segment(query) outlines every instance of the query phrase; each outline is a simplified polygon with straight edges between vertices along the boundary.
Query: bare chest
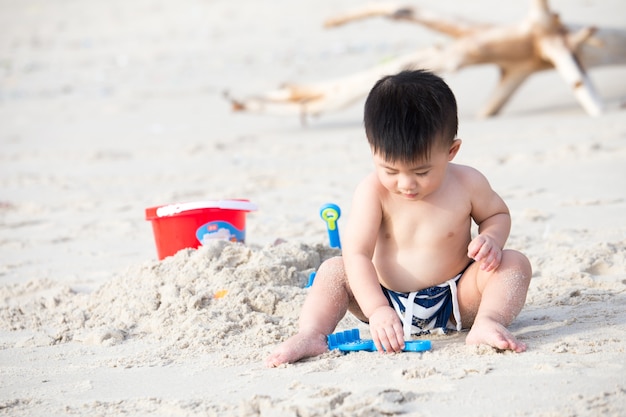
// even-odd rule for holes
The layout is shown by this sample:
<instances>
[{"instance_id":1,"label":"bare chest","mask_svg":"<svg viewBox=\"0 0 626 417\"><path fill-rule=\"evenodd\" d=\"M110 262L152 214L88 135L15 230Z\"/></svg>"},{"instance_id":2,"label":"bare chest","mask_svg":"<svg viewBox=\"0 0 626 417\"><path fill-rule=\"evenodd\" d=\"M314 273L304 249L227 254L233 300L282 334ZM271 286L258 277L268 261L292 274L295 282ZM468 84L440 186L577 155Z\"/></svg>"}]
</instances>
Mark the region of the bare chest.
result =
<instances>
[{"instance_id":1,"label":"bare chest","mask_svg":"<svg viewBox=\"0 0 626 417\"><path fill-rule=\"evenodd\" d=\"M380 243L388 240L388 244L402 248L412 248L426 245L431 246L459 241L466 242L470 232L471 220L470 214L471 208L468 204L447 205L442 203L436 204L423 203L421 204L405 205L401 207L394 207L384 213L379 233Z\"/></svg>"}]
</instances>

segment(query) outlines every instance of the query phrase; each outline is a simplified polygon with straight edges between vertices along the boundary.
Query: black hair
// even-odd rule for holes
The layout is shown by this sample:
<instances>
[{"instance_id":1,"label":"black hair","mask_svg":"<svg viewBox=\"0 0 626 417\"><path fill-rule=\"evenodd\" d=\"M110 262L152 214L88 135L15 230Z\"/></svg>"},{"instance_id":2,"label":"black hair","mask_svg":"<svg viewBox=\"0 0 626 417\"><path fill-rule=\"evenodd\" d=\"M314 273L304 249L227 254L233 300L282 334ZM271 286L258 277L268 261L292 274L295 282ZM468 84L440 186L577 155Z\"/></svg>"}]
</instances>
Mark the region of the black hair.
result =
<instances>
[{"instance_id":1,"label":"black hair","mask_svg":"<svg viewBox=\"0 0 626 417\"><path fill-rule=\"evenodd\" d=\"M390 161L412 162L418 159L429 157L432 148L436 146L449 146L456 137L458 126L457 105L453 92L441 77L424 70L406 70L396 74L383 77L372 88L365 103L364 118L365 132L373 152L378 154L384 159Z\"/></svg>"}]
</instances>

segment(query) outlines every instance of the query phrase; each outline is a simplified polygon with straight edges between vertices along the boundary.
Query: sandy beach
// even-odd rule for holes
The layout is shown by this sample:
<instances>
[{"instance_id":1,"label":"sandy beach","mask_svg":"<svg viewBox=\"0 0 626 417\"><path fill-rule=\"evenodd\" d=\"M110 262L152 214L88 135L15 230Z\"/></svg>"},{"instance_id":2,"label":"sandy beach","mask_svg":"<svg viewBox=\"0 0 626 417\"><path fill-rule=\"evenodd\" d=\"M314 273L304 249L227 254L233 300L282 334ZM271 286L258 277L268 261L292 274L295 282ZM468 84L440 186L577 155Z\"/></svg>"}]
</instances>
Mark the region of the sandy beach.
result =
<instances>
[{"instance_id":1,"label":"sandy beach","mask_svg":"<svg viewBox=\"0 0 626 417\"><path fill-rule=\"evenodd\" d=\"M366 352L343 354L337 352L268 370L262 361L276 345L295 333L308 275L339 250L331 248L319 208L330 201L342 208L339 231L350 214L352 190L373 167L362 126L362 103L300 123L300 118L235 113L223 95L246 96L272 89L287 81L309 82L346 75L446 39L417 26L374 18L332 30L322 28L324 19L364 3L354 0L328 2L180 1L0 1L0 415L15 416L380 416L623 416L626 411L626 66L595 68L589 73L607 109L600 117L588 117L555 70L532 76L497 118L479 119L475 115L497 82L497 69L485 65L443 75L458 98L462 146L456 162L479 168L510 207L513 225L507 246L527 253L534 271L525 308L509 329L530 347L521 355L463 343L466 332L431 336L432 351L389 355ZM231 198L250 199L259 209L247 215L246 245L219 241L158 261L150 222L145 220L145 209L163 204ZM625 28L626 5L621 1L562 0L549 2L565 21ZM488 22L516 22L526 14L528 2L501 5L493 0L412 3ZM367 336L367 326L348 315L336 330L357 328Z\"/></svg>"}]
</instances>

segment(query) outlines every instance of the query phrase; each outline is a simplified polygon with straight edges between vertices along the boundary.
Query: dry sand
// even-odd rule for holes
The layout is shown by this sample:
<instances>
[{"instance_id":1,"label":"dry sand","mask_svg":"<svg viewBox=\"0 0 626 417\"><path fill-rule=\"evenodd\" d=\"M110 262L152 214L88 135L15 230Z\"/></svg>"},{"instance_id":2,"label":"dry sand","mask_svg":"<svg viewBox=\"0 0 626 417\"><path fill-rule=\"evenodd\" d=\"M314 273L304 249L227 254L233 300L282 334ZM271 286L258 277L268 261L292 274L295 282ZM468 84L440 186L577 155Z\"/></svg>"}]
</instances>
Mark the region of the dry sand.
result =
<instances>
[{"instance_id":1,"label":"dry sand","mask_svg":"<svg viewBox=\"0 0 626 417\"><path fill-rule=\"evenodd\" d=\"M433 351L421 354L329 353L299 363L266 370L261 361L279 342L295 332L308 274L333 253L317 211L325 202L336 202L349 217L352 188L372 168L361 125L361 103L301 126L297 118L233 114L221 93L245 95L273 88L285 81L312 81L346 74L442 39L427 30L376 19L331 31L320 28L324 18L362 3L355 0L327 2L178 1L0 1L0 415L325 416L413 415L418 416L622 416L626 409L626 187L625 67L597 69L590 73L607 105L606 114L594 119L584 113L554 71L532 77L498 118L478 121L474 116L498 75L492 67L476 68L445 75L459 100L462 148L456 162L473 165L484 172L512 209L513 227L508 246L527 253L535 268L526 307L510 329L530 347L523 355L464 345L464 333L432 337ZM248 216L247 245L218 242L158 262L149 222L144 220L144 208L161 204L236 197L249 199L260 207ZM621 1L551 1L564 20L622 27L626 8ZM526 12L526 2L502 5L492 0L465 2L448 0L429 5L477 19L514 21ZM367 327L347 316L338 329L358 327L367 335Z\"/></svg>"}]
</instances>

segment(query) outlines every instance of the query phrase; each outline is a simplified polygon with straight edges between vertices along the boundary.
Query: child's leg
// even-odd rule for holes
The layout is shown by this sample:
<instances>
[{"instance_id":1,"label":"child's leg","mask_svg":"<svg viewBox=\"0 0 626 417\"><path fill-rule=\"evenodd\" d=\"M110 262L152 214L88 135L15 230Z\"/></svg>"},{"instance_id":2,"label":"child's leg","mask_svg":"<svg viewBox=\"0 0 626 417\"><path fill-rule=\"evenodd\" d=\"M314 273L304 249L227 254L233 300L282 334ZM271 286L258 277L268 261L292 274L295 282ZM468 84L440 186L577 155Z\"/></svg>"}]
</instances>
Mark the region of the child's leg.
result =
<instances>
[{"instance_id":1,"label":"child's leg","mask_svg":"<svg viewBox=\"0 0 626 417\"><path fill-rule=\"evenodd\" d=\"M524 305L532 272L530 263L524 255L516 251L506 250L502 252L502 260L500 265L496 270L489 272L482 271L478 262L471 265L458 283L458 296L463 326L472 326L466 340L466 344L485 344L500 349L512 350L518 352L526 350L526 345L515 338L506 328L519 313Z\"/></svg>"},{"instance_id":2,"label":"child's leg","mask_svg":"<svg viewBox=\"0 0 626 417\"><path fill-rule=\"evenodd\" d=\"M266 360L266 366L274 367L284 363L291 363L306 357L316 356L327 351L327 335L332 333L338 323L344 316L348 308L352 309L354 301L348 286L342 258L338 257L328 260L322 264L316 274L313 284L301 310L299 322L299 332L277 347L274 351Z\"/></svg>"}]
</instances>

